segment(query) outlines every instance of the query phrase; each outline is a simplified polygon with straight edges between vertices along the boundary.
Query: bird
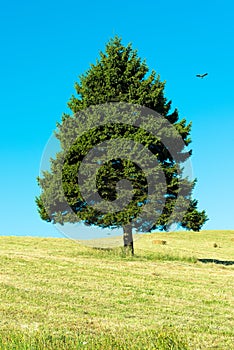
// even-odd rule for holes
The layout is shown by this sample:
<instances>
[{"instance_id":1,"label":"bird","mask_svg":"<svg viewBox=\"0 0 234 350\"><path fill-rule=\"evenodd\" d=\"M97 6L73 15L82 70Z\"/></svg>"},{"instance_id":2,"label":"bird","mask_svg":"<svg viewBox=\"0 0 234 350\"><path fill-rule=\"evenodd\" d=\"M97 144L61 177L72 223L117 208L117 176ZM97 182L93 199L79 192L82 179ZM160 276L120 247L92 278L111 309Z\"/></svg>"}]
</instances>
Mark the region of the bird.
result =
<instances>
[{"instance_id":1,"label":"bird","mask_svg":"<svg viewBox=\"0 0 234 350\"><path fill-rule=\"evenodd\" d=\"M207 73L203 74L197 74L196 77L203 78L209 74Z\"/></svg>"}]
</instances>

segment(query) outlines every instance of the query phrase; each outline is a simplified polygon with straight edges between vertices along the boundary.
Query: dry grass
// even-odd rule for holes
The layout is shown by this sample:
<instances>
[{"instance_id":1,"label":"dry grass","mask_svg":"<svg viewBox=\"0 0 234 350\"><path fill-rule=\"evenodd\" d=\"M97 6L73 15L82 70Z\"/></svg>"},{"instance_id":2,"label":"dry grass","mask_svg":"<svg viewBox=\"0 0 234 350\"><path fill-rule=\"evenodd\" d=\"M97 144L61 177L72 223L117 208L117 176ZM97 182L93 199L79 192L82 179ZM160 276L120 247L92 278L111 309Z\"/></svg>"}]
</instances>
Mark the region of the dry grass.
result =
<instances>
[{"instance_id":1,"label":"dry grass","mask_svg":"<svg viewBox=\"0 0 234 350\"><path fill-rule=\"evenodd\" d=\"M80 335L74 344L82 344L69 348L101 349L106 340L105 348L122 349L121 341L130 349L135 349L133 341L138 333L138 341L147 349L186 349L179 342L185 340L189 349L231 349L234 342L234 314L233 309L234 293L234 248L231 240L234 236L234 231L206 231L198 233L163 233L139 235L135 243L136 257L125 256L120 248L106 250L94 249L80 245L69 239L52 239L21 237L0 237L0 303L2 341L22 335L35 337L39 334ZM172 335L170 339L179 338L178 344L173 347L166 345L152 345L152 338L159 342L156 333L151 337L144 332L165 332ZM167 245L156 245L151 242L155 239L165 240ZM33 347L39 349L56 349L58 345L43 347ZM15 349L27 349L27 347L15 347ZM124 343L122 334L127 334ZM214 248L214 242L219 246Z\"/></svg>"}]
</instances>

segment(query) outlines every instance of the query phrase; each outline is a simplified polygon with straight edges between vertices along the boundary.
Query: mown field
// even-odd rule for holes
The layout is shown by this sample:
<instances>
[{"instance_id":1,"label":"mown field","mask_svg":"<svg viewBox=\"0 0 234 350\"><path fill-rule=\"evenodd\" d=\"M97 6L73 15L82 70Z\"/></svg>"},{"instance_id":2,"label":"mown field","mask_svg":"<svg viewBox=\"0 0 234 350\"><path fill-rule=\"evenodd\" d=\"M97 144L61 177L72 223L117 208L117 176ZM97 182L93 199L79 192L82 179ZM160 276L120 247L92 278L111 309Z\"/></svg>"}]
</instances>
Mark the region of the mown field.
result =
<instances>
[{"instance_id":1,"label":"mown field","mask_svg":"<svg viewBox=\"0 0 234 350\"><path fill-rule=\"evenodd\" d=\"M191 232L161 233L138 235L135 244L135 257L126 256L120 247L107 250L86 247L68 239L17 237L0 237L0 349L31 349L70 349L155 349L164 350L213 349L228 350L233 349L234 339L234 231L204 231L197 233ZM162 244L156 240L164 240L167 244Z\"/></svg>"}]
</instances>

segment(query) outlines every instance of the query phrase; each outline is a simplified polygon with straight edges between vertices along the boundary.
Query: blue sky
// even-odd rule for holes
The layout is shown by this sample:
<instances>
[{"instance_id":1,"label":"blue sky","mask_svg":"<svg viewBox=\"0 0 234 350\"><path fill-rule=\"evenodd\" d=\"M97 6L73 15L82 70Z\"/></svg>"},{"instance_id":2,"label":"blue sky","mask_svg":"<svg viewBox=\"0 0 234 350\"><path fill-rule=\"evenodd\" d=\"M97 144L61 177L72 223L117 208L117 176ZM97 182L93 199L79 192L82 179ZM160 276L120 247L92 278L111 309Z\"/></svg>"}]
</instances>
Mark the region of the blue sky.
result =
<instances>
[{"instance_id":1,"label":"blue sky","mask_svg":"<svg viewBox=\"0 0 234 350\"><path fill-rule=\"evenodd\" d=\"M80 74L84 73L96 60L110 38L117 34L121 36L124 44L131 42L141 58L145 59L150 69L154 69L166 83L166 96L173 101L173 107L178 107L181 117L193 122L191 147L193 151L192 162L194 174L199 179L193 196L199 200L199 209L205 209L210 219L203 229L233 229L234 159L234 91L233 87L234 73L234 27L233 20L234 6L232 1L155 1L92 1L86 2L70 1L45 1L35 2L23 0L17 1L2 2L0 14L0 77L1 81L0 92L1 136L0 141L1 163L0 181L1 191L1 219L0 234L9 235L58 235L58 231L50 224L40 221L33 198L40 193L35 179L39 172L40 161L44 147L62 114L67 111L66 103L74 92L74 84ZM196 73L210 73L204 80L196 78Z\"/></svg>"}]
</instances>

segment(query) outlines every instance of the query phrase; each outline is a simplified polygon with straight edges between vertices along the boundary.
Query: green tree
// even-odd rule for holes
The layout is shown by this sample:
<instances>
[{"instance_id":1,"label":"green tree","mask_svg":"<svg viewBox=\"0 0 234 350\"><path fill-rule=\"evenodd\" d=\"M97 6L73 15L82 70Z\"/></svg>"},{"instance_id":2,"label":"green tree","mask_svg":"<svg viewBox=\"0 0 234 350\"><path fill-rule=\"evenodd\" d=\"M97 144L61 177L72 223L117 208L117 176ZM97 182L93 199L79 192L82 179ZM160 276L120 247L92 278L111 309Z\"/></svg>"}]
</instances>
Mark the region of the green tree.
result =
<instances>
[{"instance_id":1,"label":"green tree","mask_svg":"<svg viewBox=\"0 0 234 350\"><path fill-rule=\"evenodd\" d=\"M164 97L165 82L160 81L160 77L154 71L150 72L145 62L138 57L137 51L132 49L131 44L124 46L119 37L115 37L107 43L105 52L100 52L100 58L93 64L87 72L79 77L79 81L75 85L76 94L67 103L73 115L63 114L61 123L57 123L56 137L60 142L61 150L51 162L51 170L44 172L42 177L37 179L42 192L36 199L38 210L42 219L54 223L76 222L81 221L88 225L96 225L100 227L123 227L124 247L130 247L134 254L132 232L133 226L139 231L166 230L173 221L186 229L198 231L207 220L205 211L198 212L197 207L198 201L192 198L192 193L196 180L192 181L187 178L182 178L183 163L191 156L191 150L185 152L184 147L190 144L191 123L187 124L185 119L180 120L177 109L171 112L171 102ZM149 200L149 183L140 165L146 153L141 149L134 150L135 146L131 142L139 143L152 154L156 157L160 167L155 171L154 167L148 167L148 176L154 179L157 186L154 196ZM142 108L146 108L148 120L150 125L159 123L159 135L152 134L149 130L133 123L131 118L141 116ZM77 179L77 174L87 155L93 147L102 144L87 162L83 170L83 180L82 185ZM154 222L149 218L146 209L142 219L141 214L150 202L154 207L155 213ZM121 157L115 152L120 139L127 142L121 149ZM159 138L160 134L169 145L173 145L174 154L172 155L169 147ZM113 202L118 203L120 209L112 211L111 206ZM95 165L99 166L96 176L90 176ZM153 112L149 118L150 110L159 113L162 119L156 117ZM166 186L166 191L162 183L162 170ZM114 119L116 115L121 116L117 123ZM103 202L99 204L100 197L104 200L105 204L103 210ZM179 135L183 142L175 142ZM123 208L126 198L130 199ZM129 107L126 112L126 103ZM100 159L106 160L100 163ZM134 153L134 157L129 155ZM107 153L108 157L103 156Z\"/></svg>"}]
</instances>

